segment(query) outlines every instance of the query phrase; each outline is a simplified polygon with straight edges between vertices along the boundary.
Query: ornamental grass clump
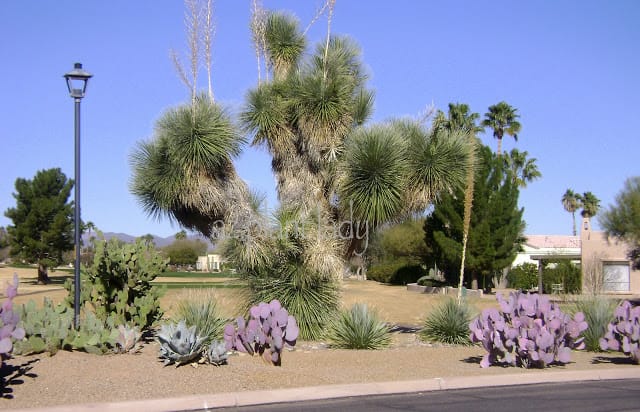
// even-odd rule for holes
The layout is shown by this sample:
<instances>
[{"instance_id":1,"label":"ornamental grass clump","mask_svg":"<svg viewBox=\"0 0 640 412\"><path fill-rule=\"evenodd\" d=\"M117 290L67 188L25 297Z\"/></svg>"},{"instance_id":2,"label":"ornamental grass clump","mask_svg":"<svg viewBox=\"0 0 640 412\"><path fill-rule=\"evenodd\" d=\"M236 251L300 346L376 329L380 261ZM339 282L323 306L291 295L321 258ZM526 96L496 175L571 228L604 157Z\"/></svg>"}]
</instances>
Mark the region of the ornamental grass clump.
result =
<instances>
[{"instance_id":1,"label":"ornamental grass clump","mask_svg":"<svg viewBox=\"0 0 640 412\"><path fill-rule=\"evenodd\" d=\"M633 363L640 364L640 306L632 306L629 301L624 301L615 309L614 320L608 325L606 333L600 341L600 346L602 350L609 350L620 351L631 357Z\"/></svg>"},{"instance_id":2,"label":"ornamental grass clump","mask_svg":"<svg viewBox=\"0 0 640 412\"><path fill-rule=\"evenodd\" d=\"M499 293L497 297L501 309L486 309L469 324L472 342L480 342L487 352L480 364L482 368L497 364L520 366L525 368L536 367L543 368L554 363L564 364L570 362L571 349L582 349L584 345L581 334L588 326L581 312L577 312L573 317L564 313L555 305L550 302L548 296L535 294L524 294L520 292L512 292L506 301Z\"/></svg>"},{"instance_id":3,"label":"ornamental grass clump","mask_svg":"<svg viewBox=\"0 0 640 412\"><path fill-rule=\"evenodd\" d=\"M440 304L429 314L424 323L423 329L420 332L420 336L423 340L451 344L471 345L469 335L469 324L472 318L471 310L465 302L458 303L455 299L450 298Z\"/></svg>"},{"instance_id":4,"label":"ornamental grass clump","mask_svg":"<svg viewBox=\"0 0 640 412\"><path fill-rule=\"evenodd\" d=\"M381 349L389 346L391 339L390 330L387 324L381 321L375 311L369 309L366 303L356 303L348 310L343 310L332 324L329 333L329 338L333 347L347 349Z\"/></svg>"},{"instance_id":5,"label":"ornamental grass clump","mask_svg":"<svg viewBox=\"0 0 640 412\"><path fill-rule=\"evenodd\" d=\"M204 344L209 345L213 340L222 338L224 328L228 320L222 317L218 308L217 302L213 296L195 295L178 303L175 319L184 320L187 326L195 326L196 333L204 339Z\"/></svg>"},{"instance_id":6,"label":"ornamental grass clump","mask_svg":"<svg viewBox=\"0 0 640 412\"><path fill-rule=\"evenodd\" d=\"M584 314L588 326L582 335L584 337L585 349L594 352L598 352L602 350L600 346L600 339L606 334L609 323L613 321L615 309L619 302L615 300L598 296L587 298L587 299L576 301L576 309Z\"/></svg>"}]
</instances>

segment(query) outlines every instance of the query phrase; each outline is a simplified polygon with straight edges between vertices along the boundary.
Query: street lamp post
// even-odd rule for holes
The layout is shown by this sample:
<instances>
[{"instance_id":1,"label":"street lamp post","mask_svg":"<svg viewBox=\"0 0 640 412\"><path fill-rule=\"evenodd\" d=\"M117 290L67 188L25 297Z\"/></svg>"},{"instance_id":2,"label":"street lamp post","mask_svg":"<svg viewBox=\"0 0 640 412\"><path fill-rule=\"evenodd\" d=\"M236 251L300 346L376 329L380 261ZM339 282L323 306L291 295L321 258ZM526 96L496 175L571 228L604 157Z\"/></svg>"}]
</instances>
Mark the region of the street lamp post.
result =
<instances>
[{"instance_id":1,"label":"street lamp post","mask_svg":"<svg viewBox=\"0 0 640 412\"><path fill-rule=\"evenodd\" d=\"M75 192L74 225L75 239L74 288L75 292L74 299L74 325L78 330L80 321L79 317L80 309L80 232L80 134L80 103L85 94L88 81L93 75L83 70L81 63L74 63L74 69L64 75L70 95L74 99L75 105L75 179L74 186Z\"/></svg>"}]
</instances>

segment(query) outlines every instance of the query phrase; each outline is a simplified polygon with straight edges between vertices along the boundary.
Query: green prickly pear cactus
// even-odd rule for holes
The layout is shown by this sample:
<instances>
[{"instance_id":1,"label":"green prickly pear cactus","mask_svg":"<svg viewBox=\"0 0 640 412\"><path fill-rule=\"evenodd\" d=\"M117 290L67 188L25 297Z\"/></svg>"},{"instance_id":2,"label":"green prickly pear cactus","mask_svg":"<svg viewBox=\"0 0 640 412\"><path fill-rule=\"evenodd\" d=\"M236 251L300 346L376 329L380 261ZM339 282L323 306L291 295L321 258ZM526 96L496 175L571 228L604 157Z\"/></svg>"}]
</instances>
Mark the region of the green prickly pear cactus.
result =
<instances>
[{"instance_id":1,"label":"green prickly pear cactus","mask_svg":"<svg viewBox=\"0 0 640 412\"><path fill-rule=\"evenodd\" d=\"M113 324L127 324L144 329L160 319L162 315L159 302L163 290L151 284L155 277L166 269L168 262L149 244L139 240L134 244L124 244L117 239L113 238L108 241L103 240L97 241L93 264L81 271L81 303L90 305L98 318L105 322L109 317L113 317ZM67 304L72 307L74 296L74 283L68 280L65 286L69 293Z\"/></svg>"}]
</instances>

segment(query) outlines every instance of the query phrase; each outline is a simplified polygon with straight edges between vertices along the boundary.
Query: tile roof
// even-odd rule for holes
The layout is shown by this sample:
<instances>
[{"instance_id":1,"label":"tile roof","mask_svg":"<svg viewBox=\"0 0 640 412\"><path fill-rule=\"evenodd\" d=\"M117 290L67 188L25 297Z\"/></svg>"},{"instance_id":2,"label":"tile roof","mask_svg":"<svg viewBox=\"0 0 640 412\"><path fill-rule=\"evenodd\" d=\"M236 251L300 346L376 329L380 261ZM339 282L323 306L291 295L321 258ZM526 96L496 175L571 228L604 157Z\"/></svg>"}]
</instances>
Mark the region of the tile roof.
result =
<instances>
[{"instance_id":1,"label":"tile roof","mask_svg":"<svg viewBox=\"0 0 640 412\"><path fill-rule=\"evenodd\" d=\"M579 236L555 235L526 235L525 245L535 248L581 248L581 241Z\"/></svg>"}]
</instances>

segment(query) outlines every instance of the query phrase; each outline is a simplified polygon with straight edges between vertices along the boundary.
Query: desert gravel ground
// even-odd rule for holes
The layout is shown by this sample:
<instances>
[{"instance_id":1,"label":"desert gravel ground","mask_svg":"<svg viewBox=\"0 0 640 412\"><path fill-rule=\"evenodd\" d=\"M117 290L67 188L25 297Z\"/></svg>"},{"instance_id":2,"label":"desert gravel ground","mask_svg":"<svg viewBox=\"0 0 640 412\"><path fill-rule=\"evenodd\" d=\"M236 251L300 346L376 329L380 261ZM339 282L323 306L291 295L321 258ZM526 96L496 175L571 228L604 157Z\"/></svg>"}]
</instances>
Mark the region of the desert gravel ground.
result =
<instances>
[{"instance_id":1,"label":"desert gravel ground","mask_svg":"<svg viewBox=\"0 0 640 412\"><path fill-rule=\"evenodd\" d=\"M540 372L513 368L493 367L481 370L478 363L484 351L478 347L448 346L424 343L417 338L414 329L419 326L433 303L434 297L410 292L404 288L381 285L374 282L346 281L344 285L343 300L347 306L356 301L371 303L378 309L384 320L404 326L393 333L393 344L389 349L378 351L357 351L330 349L325 342L298 342L296 347L284 353L281 368L264 363L260 358L243 355L230 356L228 365L217 367L206 365L173 367L164 365L157 357L158 345L152 341L146 344L141 353L134 355L114 355L98 356L85 353L60 351L54 357L44 354L14 357L8 361L4 373L6 384L0 404L0 408L17 408L174 397L190 395L288 388L321 385L411 380L443 377L491 375ZM606 354L573 352L571 364L549 368L545 371L572 371L639 367L630 363L625 355L616 353ZM54 300L63 299L64 293L55 287L30 285L31 271L20 270L21 283L17 300L40 299L46 295L53 296ZM473 302L478 309L494 304L494 297L486 297ZM0 283L12 275L8 268L0 268ZM166 296L163 305L171 306L180 296Z\"/></svg>"}]
</instances>

